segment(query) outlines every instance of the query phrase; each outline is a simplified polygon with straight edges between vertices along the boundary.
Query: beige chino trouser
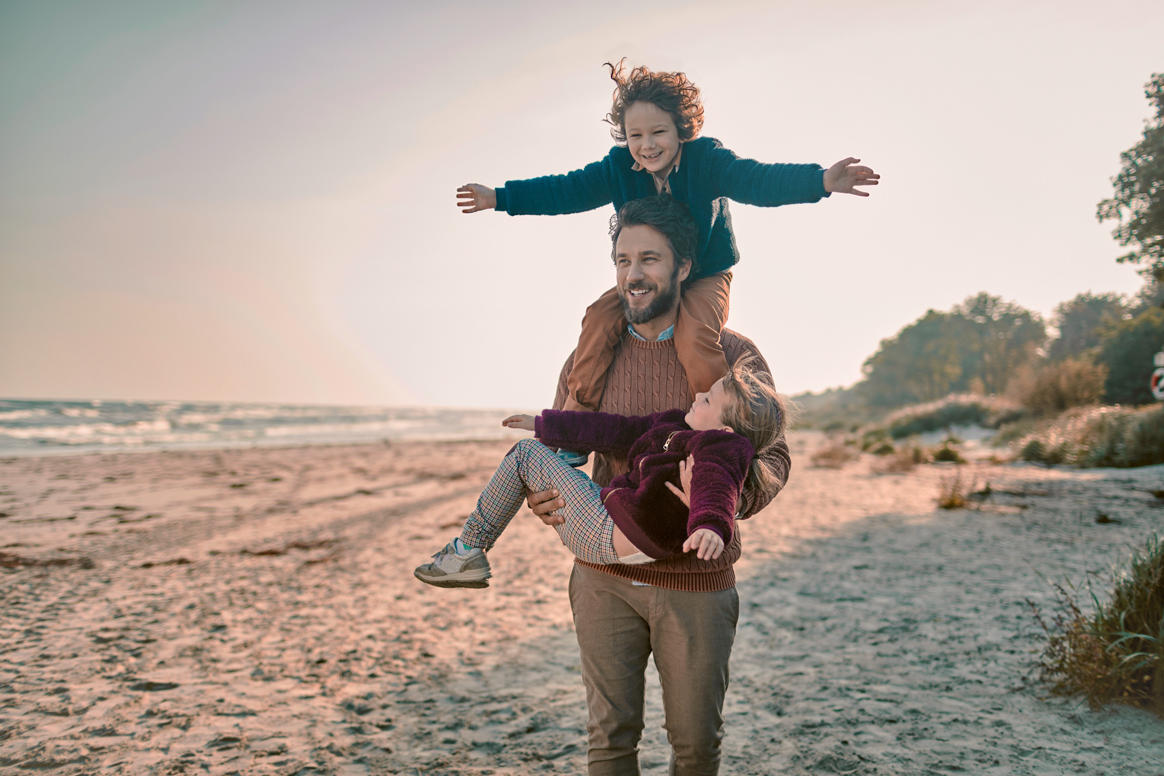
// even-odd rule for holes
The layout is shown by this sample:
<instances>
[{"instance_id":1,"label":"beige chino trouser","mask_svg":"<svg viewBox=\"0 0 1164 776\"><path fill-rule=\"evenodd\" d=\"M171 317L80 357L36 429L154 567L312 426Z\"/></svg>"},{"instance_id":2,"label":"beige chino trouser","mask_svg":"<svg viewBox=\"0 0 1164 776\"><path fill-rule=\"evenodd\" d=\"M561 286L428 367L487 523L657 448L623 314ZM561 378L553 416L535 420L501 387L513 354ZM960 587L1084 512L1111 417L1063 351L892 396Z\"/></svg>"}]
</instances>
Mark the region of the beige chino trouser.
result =
<instances>
[{"instance_id":1,"label":"beige chino trouser","mask_svg":"<svg viewBox=\"0 0 1164 776\"><path fill-rule=\"evenodd\" d=\"M669 774L713 776L719 772L723 726L722 710L729 677L729 660L739 613L739 601L735 588L716 592L682 592L656 587L634 585L628 580L575 564L570 581L569 592L581 657L581 671L587 695L589 740L587 756L590 776L639 776L637 751L644 724L645 669L652 652L661 681L666 731L672 750Z\"/></svg>"}]
</instances>

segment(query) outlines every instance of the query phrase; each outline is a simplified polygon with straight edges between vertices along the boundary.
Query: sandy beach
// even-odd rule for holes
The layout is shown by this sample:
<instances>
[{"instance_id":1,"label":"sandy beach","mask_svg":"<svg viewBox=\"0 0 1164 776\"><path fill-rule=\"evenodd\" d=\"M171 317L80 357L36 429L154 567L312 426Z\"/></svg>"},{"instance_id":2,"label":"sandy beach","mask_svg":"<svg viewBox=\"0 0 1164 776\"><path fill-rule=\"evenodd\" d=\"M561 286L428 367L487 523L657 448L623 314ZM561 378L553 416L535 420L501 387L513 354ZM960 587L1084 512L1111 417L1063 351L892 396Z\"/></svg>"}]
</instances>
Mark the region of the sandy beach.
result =
<instances>
[{"instance_id":1,"label":"sandy beach","mask_svg":"<svg viewBox=\"0 0 1164 776\"><path fill-rule=\"evenodd\" d=\"M509 442L387 444L10 458L0 460L0 772L147 774L516 774L585 772L585 703L566 589L572 560L553 532L523 510L491 555L495 578L487 590L440 590L417 583L411 570L453 536ZM870 455L837 470L810 468L809 453L823 438L809 431L794 436L792 483L770 507L741 527L745 555L737 567L742 606L728 695L724 774L1164 774L1164 721L1129 707L1093 712L1077 700L1050 697L1034 671L1041 637L1026 601L1050 605L1054 582L1104 570L1163 523L1164 509L1148 490L1164 487L1164 467L1088 471L976 462L961 469L994 493L978 510L937 511L938 482L954 468L926 465L906 474L876 474ZM657 685L652 676L641 759L645 773L665 773L668 752Z\"/></svg>"}]
</instances>

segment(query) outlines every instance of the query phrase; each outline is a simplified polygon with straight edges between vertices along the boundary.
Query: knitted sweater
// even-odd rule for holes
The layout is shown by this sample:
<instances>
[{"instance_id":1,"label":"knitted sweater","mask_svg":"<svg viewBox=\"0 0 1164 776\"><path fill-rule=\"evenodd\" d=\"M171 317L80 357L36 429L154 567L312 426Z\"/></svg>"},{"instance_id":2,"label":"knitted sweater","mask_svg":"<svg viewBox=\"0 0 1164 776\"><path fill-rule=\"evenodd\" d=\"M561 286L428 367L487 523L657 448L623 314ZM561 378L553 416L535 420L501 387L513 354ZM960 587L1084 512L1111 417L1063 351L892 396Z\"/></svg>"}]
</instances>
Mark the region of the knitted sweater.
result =
<instances>
[{"instance_id":1,"label":"knitted sweater","mask_svg":"<svg viewBox=\"0 0 1164 776\"><path fill-rule=\"evenodd\" d=\"M744 204L770 207L798 203L812 203L829 196L823 185L824 168L816 164L767 164L739 157L712 138L702 137L684 143L678 169L670 174L669 181L672 196L687 205L698 227L698 248L693 280L727 270L740 260L728 207L728 198ZM631 169L635 163L627 147L614 146L605 158L569 173L508 182L496 191L496 210L514 215L556 215L588 211L612 203L617 211L625 202L650 196L657 192L651 172Z\"/></svg>"},{"instance_id":2,"label":"knitted sweater","mask_svg":"<svg viewBox=\"0 0 1164 776\"><path fill-rule=\"evenodd\" d=\"M729 544L734 533L734 518L742 487L756 451L747 437L722 429L695 431L685 422L685 411L678 409L635 418L598 412L567 412L546 410L535 419L536 435L549 446L584 449L622 457L630 461L629 471L614 478L601 492L602 503L616 525L637 549L657 560L680 554L687 538L698 529L710 529ZM667 487L669 483L680 487L679 463L691 455L695 463L690 483L689 508Z\"/></svg>"},{"instance_id":3,"label":"knitted sweater","mask_svg":"<svg viewBox=\"0 0 1164 776\"><path fill-rule=\"evenodd\" d=\"M626 334L616 349L613 362L607 373L607 382L598 411L621 415L640 416L670 409L687 409L690 405L689 390L684 370L677 357L673 340L646 342ZM690 553L641 565L594 565L576 562L606 573L668 589L687 591L717 591L732 588L735 583L733 565L741 553L741 542L737 530L718 559L702 561ZM786 444L781 440L762 455L777 474L778 483L768 492L758 494L753 502L745 502L739 519L747 519L764 508L786 483L791 462ZM726 328L720 339L729 364L749 355L757 357L752 368L768 373L768 367L752 341ZM598 452L594 457L592 479L602 486L608 486L615 477L629 470L626 457ZM566 381L574 363L571 353L562 369L553 408L561 409L567 394Z\"/></svg>"}]
</instances>

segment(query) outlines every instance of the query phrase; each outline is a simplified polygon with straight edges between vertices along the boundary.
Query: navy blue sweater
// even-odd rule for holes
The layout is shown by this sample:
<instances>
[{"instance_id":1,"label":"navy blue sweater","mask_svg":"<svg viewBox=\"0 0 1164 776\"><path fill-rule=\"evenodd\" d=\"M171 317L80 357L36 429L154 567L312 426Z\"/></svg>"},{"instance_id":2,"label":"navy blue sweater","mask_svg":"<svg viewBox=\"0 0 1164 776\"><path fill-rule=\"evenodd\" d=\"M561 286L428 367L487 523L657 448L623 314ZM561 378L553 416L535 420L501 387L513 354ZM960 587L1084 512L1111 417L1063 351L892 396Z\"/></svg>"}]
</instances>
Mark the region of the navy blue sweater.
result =
<instances>
[{"instance_id":1,"label":"navy blue sweater","mask_svg":"<svg viewBox=\"0 0 1164 776\"><path fill-rule=\"evenodd\" d=\"M671 195L688 206L699 230L699 252L694 277L701 278L729 269L740 260L728 208L728 198L749 205L768 206L815 202L828 195L823 186L824 169L818 164L766 164L738 157L713 138L703 137L684 143L679 168L669 176ZM612 203L617 211L625 202L656 194L656 188L650 171L633 171L634 160L627 148L615 146L604 159L570 173L509 182L496 191L496 209L514 215L556 215L588 211Z\"/></svg>"}]
</instances>

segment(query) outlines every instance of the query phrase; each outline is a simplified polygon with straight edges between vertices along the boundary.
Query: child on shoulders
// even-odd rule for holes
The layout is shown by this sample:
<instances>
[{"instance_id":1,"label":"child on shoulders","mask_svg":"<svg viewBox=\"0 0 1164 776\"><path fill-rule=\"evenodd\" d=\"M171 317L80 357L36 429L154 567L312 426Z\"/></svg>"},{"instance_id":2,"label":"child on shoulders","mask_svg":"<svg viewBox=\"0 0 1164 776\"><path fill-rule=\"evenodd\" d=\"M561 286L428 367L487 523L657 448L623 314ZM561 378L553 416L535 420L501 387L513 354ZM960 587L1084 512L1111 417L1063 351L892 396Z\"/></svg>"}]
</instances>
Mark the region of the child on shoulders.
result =
<instances>
[{"instance_id":1,"label":"child on shoulders","mask_svg":"<svg viewBox=\"0 0 1164 776\"><path fill-rule=\"evenodd\" d=\"M467 214L493 208L514 215L554 215L587 211L612 203L617 211L627 201L666 192L687 205L699 229L698 276L684 289L674 334L675 346L693 393L706 393L717 379L727 372L727 362L718 340L728 316L731 268L740 260L726 200L767 207L818 201L836 192L869 196L856 187L877 185L880 176L851 156L825 169L815 164L767 164L740 158L713 138L699 137L704 113L698 88L681 72L654 72L643 66L626 72L625 59L616 66L607 62L615 85L612 109L606 118L616 144L605 158L567 174L512 181L497 189L470 183L458 189L458 206ZM566 410L597 410L605 385L605 375L625 328L624 312L616 289L609 290L587 309L569 381Z\"/></svg>"}]
</instances>

